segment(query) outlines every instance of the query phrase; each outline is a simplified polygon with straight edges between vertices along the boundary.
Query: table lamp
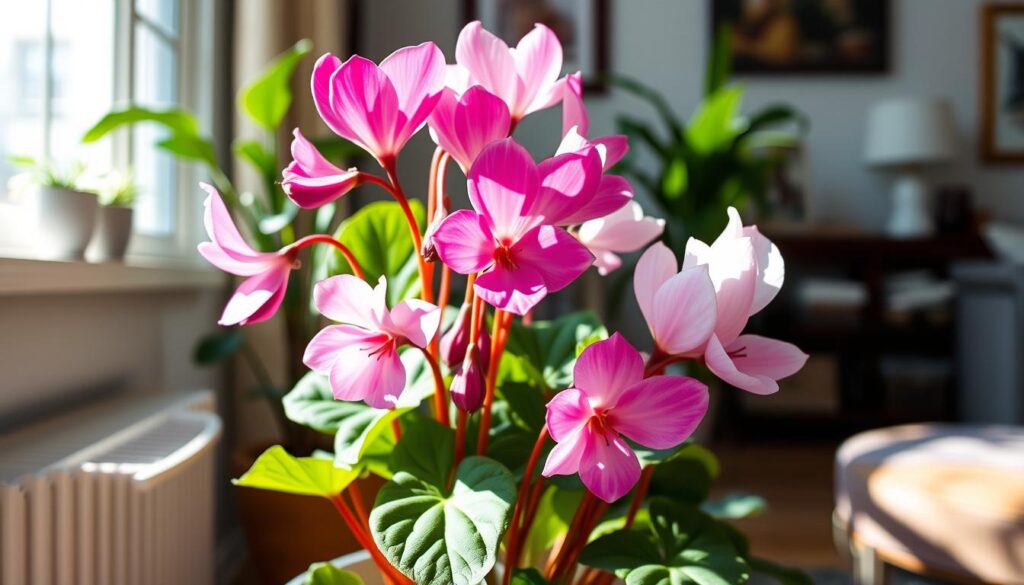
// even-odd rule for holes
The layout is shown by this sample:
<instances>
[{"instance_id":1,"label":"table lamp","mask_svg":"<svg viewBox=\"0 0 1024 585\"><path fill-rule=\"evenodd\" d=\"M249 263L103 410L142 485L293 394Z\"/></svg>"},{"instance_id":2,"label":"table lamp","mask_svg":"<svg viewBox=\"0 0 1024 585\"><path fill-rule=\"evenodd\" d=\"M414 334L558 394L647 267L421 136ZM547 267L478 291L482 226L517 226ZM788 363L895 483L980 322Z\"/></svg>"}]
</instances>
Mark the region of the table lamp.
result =
<instances>
[{"instance_id":1,"label":"table lamp","mask_svg":"<svg viewBox=\"0 0 1024 585\"><path fill-rule=\"evenodd\" d=\"M926 236L934 232L934 222L928 207L929 188L923 177L924 167L949 161L954 155L955 141L951 112L947 104L940 100L899 98L878 102L869 113L864 155L867 163L872 166L892 170L898 173L892 188L892 209L886 229L891 237L909 238Z\"/></svg>"}]
</instances>

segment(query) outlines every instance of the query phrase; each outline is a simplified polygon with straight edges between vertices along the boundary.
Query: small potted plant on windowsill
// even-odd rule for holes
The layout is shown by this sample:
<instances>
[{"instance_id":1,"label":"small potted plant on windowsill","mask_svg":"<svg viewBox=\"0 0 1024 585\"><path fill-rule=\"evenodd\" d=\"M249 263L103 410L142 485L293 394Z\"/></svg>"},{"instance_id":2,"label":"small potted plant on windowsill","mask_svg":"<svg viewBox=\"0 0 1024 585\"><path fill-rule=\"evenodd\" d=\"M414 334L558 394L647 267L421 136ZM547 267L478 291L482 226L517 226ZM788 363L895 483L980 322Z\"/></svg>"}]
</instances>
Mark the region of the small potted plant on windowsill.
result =
<instances>
[{"instance_id":1,"label":"small potted plant on windowsill","mask_svg":"<svg viewBox=\"0 0 1024 585\"><path fill-rule=\"evenodd\" d=\"M131 237L133 220L133 206L138 193L138 187L134 182L131 174L111 171L98 179L94 185L84 188L94 191L98 197L100 206L94 231L88 250L88 257L94 261L118 262L123 260Z\"/></svg>"},{"instance_id":2,"label":"small potted plant on windowsill","mask_svg":"<svg viewBox=\"0 0 1024 585\"><path fill-rule=\"evenodd\" d=\"M98 204L95 194L82 191L77 183L84 167L77 163L65 171L58 170L52 163L39 161L30 156L11 157L11 162L26 170L11 181L21 190L33 193L39 236L36 240L36 251L39 256L46 259L73 260L83 259L85 250L91 238L96 220Z\"/></svg>"}]
</instances>

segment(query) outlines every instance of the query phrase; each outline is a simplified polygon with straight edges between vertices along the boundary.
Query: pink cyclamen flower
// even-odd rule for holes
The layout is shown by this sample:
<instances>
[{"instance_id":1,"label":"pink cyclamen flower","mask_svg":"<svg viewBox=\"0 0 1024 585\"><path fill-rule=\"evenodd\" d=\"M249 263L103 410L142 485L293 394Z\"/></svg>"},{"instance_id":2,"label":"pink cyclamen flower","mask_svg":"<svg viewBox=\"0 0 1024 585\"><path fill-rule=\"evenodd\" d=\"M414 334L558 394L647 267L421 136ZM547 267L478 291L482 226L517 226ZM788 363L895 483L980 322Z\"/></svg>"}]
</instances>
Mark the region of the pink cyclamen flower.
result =
<instances>
[{"instance_id":1,"label":"pink cyclamen flower","mask_svg":"<svg viewBox=\"0 0 1024 585\"><path fill-rule=\"evenodd\" d=\"M294 139L291 144L292 161L283 171L282 189L300 207L308 209L320 207L346 194L360 183L360 172L354 168L343 170L328 161L302 134L297 127L293 132Z\"/></svg>"},{"instance_id":2,"label":"pink cyclamen flower","mask_svg":"<svg viewBox=\"0 0 1024 585\"><path fill-rule=\"evenodd\" d=\"M468 175L469 198L475 211L459 210L445 218L434 234L433 239L438 254L444 263L460 274L482 273L475 281L475 293L492 306L523 316L549 293L562 289L582 274L593 261L593 257L585 247L552 220L572 211L573 195L586 190L594 181L595 168L578 155L571 155L546 169L539 169L524 148L508 138L491 144L478 157ZM542 170L550 171L545 175L546 184L542 184Z\"/></svg>"},{"instance_id":3,"label":"pink cyclamen flower","mask_svg":"<svg viewBox=\"0 0 1024 585\"><path fill-rule=\"evenodd\" d=\"M628 152L628 142L626 136L616 135L590 140L580 134L578 126L572 126L566 132L556 152L556 158L569 153L582 154L596 153L601 162L601 176L596 191L584 208L580 209L574 218L577 222L602 217L622 208L635 197L633 188L625 178L617 175L604 174Z\"/></svg>"},{"instance_id":4,"label":"pink cyclamen flower","mask_svg":"<svg viewBox=\"0 0 1024 585\"><path fill-rule=\"evenodd\" d=\"M778 380L796 373L802 368L808 356L793 344L755 335L741 334L749 318L761 310L776 296L784 281L784 263L778 248L754 226L744 227L736 209L728 208L729 222L723 232L710 246L692 237L687 243L683 268L707 266L716 294L717 322L704 351L704 360L709 369L717 376L732 385L756 394L770 394L779 390Z\"/></svg>"},{"instance_id":5,"label":"pink cyclamen flower","mask_svg":"<svg viewBox=\"0 0 1024 585\"><path fill-rule=\"evenodd\" d=\"M566 76L563 88L563 99L562 103L563 115L563 137L574 127L581 136L586 136L589 131L589 117L584 104L582 94L582 75L580 71Z\"/></svg>"},{"instance_id":6,"label":"pink cyclamen flower","mask_svg":"<svg viewBox=\"0 0 1024 585\"><path fill-rule=\"evenodd\" d=\"M406 371L399 355L400 346L410 344L423 348L432 340L438 329L441 314L437 306L415 299L404 300L389 311L386 305L386 282L383 276L374 288L361 279L351 275L339 275L319 282L314 288L314 303L320 313L339 324L326 327L311 340L304 354L304 363L315 372L328 376L333 395L339 400L362 401L375 408L395 408L406 385Z\"/></svg>"},{"instance_id":7,"label":"pink cyclamen flower","mask_svg":"<svg viewBox=\"0 0 1024 585\"><path fill-rule=\"evenodd\" d=\"M482 27L477 20L466 25L459 34L456 49L456 67L448 75L448 85L458 93L472 85L480 85L503 100L508 106L513 124L532 112L552 106L562 98L562 86L564 82L559 80L563 57L562 47L556 35L546 26L539 24L521 39L515 49L509 48L505 42Z\"/></svg>"},{"instance_id":8,"label":"pink cyclamen flower","mask_svg":"<svg viewBox=\"0 0 1024 585\"><path fill-rule=\"evenodd\" d=\"M315 104L323 120L334 132L367 150L385 167L392 165L397 154L413 134L423 126L438 101L445 79L445 62L443 54L434 44L428 42L417 46L400 49L382 61L379 67L371 61L357 55L342 63L332 54L324 54L314 66L311 84Z\"/></svg>"},{"instance_id":9,"label":"pink cyclamen flower","mask_svg":"<svg viewBox=\"0 0 1024 585\"><path fill-rule=\"evenodd\" d=\"M218 268L234 275L247 277L236 290L228 302L218 322L222 326L245 325L266 321L274 315L281 304L287 288L290 272L295 266L296 249L290 246L275 253L256 252L244 240L232 220L230 213L216 189L208 184L200 184L208 194L204 204L204 224L211 241L198 244L198 251L205 259Z\"/></svg>"},{"instance_id":10,"label":"pink cyclamen flower","mask_svg":"<svg viewBox=\"0 0 1024 585\"><path fill-rule=\"evenodd\" d=\"M610 503L628 493L639 480L641 467L633 449L623 438L652 449L669 449L680 444L691 435L706 414L709 399L707 386L694 379L682 376L655 376L644 379L644 363L641 354L617 333L609 339L592 344L582 352L574 367L574 387L559 393L547 404L547 429L557 444L550 453L542 473L545 477L578 473L586 488L597 497Z\"/></svg>"},{"instance_id":11,"label":"pink cyclamen flower","mask_svg":"<svg viewBox=\"0 0 1024 585\"><path fill-rule=\"evenodd\" d=\"M656 353L696 357L714 331L717 316L715 290L706 266L689 267L680 271L674 254L662 243L658 242L651 246L640 258L634 272L634 290L638 304L654 340Z\"/></svg>"},{"instance_id":12,"label":"pink cyclamen flower","mask_svg":"<svg viewBox=\"0 0 1024 585\"><path fill-rule=\"evenodd\" d=\"M470 88L458 98L452 89L446 88L429 119L430 133L435 142L455 160L466 174L483 148L492 142L507 137L511 127L511 118L505 102L478 85Z\"/></svg>"},{"instance_id":13,"label":"pink cyclamen flower","mask_svg":"<svg viewBox=\"0 0 1024 585\"><path fill-rule=\"evenodd\" d=\"M588 221L582 224L576 234L577 239L588 248L595 257L594 263L601 275L607 275L621 266L621 260L617 254L636 251L650 243L662 233L665 223L663 219L645 216L642 207L634 201L629 201L624 207L604 217Z\"/></svg>"}]
</instances>

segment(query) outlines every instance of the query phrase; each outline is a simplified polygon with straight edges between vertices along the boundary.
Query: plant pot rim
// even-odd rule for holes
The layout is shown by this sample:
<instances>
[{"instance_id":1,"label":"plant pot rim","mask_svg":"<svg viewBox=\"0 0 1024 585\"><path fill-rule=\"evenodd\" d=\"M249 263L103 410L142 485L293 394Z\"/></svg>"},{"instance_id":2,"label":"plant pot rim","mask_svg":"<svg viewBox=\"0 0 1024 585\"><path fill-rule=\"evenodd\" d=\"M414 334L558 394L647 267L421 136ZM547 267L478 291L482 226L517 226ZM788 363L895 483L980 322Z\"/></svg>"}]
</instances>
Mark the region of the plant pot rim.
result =
<instances>
[{"instance_id":1,"label":"plant pot rim","mask_svg":"<svg viewBox=\"0 0 1024 585\"><path fill-rule=\"evenodd\" d=\"M341 569L346 569L361 562L370 561L372 556L365 548L357 551L343 555L329 561L333 565ZM304 572L289 580L286 585L304 585L307 574Z\"/></svg>"}]
</instances>

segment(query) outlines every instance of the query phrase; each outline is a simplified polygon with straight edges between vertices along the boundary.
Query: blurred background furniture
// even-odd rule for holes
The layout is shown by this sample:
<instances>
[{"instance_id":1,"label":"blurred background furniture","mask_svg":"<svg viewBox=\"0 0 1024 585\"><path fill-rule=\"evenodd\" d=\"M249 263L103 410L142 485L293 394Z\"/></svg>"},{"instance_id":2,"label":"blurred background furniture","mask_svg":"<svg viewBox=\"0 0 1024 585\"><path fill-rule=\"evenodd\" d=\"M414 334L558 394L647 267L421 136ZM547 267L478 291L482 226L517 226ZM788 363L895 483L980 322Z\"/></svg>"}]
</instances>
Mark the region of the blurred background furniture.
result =
<instances>
[{"instance_id":1,"label":"blurred background furniture","mask_svg":"<svg viewBox=\"0 0 1024 585\"><path fill-rule=\"evenodd\" d=\"M989 425L985 426L936 424L899 426L862 433L845 441L837 453L835 467L836 506L833 517L836 543L841 552L849 552L854 563L855 582L862 584L896 583L893 577L904 571L925 577L915 583L1024 583L1024 448L1024 427Z\"/></svg>"}]
</instances>

